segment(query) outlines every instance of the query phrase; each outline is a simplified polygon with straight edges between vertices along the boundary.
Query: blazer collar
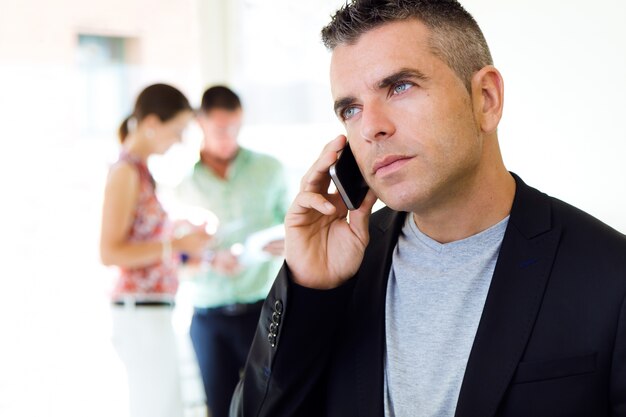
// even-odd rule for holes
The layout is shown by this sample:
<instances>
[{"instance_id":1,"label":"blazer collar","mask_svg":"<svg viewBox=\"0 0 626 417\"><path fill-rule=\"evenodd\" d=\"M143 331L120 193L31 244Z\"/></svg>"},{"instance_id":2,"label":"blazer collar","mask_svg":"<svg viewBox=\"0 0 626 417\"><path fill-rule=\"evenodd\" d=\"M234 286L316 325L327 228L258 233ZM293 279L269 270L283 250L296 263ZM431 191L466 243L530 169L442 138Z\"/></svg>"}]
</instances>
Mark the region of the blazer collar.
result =
<instances>
[{"instance_id":1,"label":"blazer collar","mask_svg":"<svg viewBox=\"0 0 626 417\"><path fill-rule=\"evenodd\" d=\"M526 346L539 309L560 236L560 229L553 229L550 198L544 194L528 186L516 175L512 173L516 183L516 191L506 231L466 370L457 405L456 417L489 417L495 414ZM383 361L385 345L385 310L386 290L393 252L407 214L385 208L374 215L369 244L358 277L359 281L355 288L355 307L357 340L367 342L355 345L357 404L358 416L384 415L384 366Z\"/></svg>"},{"instance_id":2,"label":"blazer collar","mask_svg":"<svg viewBox=\"0 0 626 417\"><path fill-rule=\"evenodd\" d=\"M538 313L555 255L561 232L552 225L551 203L549 197L528 186L517 176L513 174L516 181L516 192L507 227L467 366L457 405L455 417L494 416L524 352Z\"/></svg>"},{"instance_id":3,"label":"blazer collar","mask_svg":"<svg viewBox=\"0 0 626 417\"><path fill-rule=\"evenodd\" d=\"M388 208L384 208L373 214L370 220L370 242L365 253L363 262L356 277L357 281L354 292L354 299L353 322L356 326L353 330L356 337L354 345L355 353L355 360L354 367L355 371L357 400L355 405L359 416L384 416L383 402L384 370L383 360L385 347L385 304L387 285L392 258L395 247L406 217L406 213L394 211Z\"/></svg>"}]
</instances>

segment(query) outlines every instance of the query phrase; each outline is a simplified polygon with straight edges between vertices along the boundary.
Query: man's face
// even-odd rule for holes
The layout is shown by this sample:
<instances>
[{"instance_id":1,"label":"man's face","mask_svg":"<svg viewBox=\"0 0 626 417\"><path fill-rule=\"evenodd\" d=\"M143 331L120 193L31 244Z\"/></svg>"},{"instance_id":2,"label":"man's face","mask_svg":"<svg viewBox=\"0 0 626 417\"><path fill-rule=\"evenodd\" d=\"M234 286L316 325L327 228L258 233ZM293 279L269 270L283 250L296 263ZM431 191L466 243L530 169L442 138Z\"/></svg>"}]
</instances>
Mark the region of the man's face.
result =
<instances>
[{"instance_id":1,"label":"man's face","mask_svg":"<svg viewBox=\"0 0 626 417\"><path fill-rule=\"evenodd\" d=\"M376 194L385 204L397 210L419 212L442 207L464 190L464 186L476 171L481 159L482 136L475 120L471 98L463 83L449 67L431 52L428 45L429 30L415 19L387 24L363 34L354 45L341 44L334 49L331 62L331 88L338 117L345 125L347 136L364 177Z\"/></svg>"},{"instance_id":2,"label":"man's face","mask_svg":"<svg viewBox=\"0 0 626 417\"><path fill-rule=\"evenodd\" d=\"M204 134L204 138L202 146L203 150L215 158L225 160L231 160L236 154L239 146L237 140L242 121L243 114L241 109L232 111L221 109L215 109L201 115L197 118Z\"/></svg>"}]
</instances>

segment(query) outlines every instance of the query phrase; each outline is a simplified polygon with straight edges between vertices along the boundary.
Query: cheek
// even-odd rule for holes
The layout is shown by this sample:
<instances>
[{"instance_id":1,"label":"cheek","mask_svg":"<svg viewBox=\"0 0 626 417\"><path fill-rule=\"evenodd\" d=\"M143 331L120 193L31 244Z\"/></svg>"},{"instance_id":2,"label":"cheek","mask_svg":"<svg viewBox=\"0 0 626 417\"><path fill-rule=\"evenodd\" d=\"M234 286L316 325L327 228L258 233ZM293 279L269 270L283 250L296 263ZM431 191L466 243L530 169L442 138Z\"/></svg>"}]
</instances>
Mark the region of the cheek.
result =
<instances>
[{"instance_id":1,"label":"cheek","mask_svg":"<svg viewBox=\"0 0 626 417\"><path fill-rule=\"evenodd\" d=\"M471 103L467 100L461 100L457 102L442 103L438 112L433 114L433 121L430 125L432 137L437 138L438 146L440 146L450 153L456 149L459 151L475 145L475 140L478 135L477 125L474 119Z\"/></svg>"},{"instance_id":2,"label":"cheek","mask_svg":"<svg viewBox=\"0 0 626 417\"><path fill-rule=\"evenodd\" d=\"M166 151L170 149L173 145L179 142L179 141L178 137L174 134L170 133L168 133L163 139L161 142L161 146L164 151Z\"/></svg>"},{"instance_id":3,"label":"cheek","mask_svg":"<svg viewBox=\"0 0 626 417\"><path fill-rule=\"evenodd\" d=\"M177 142L178 142L178 138L175 134L169 133L168 133L165 138L164 143L168 146L169 146Z\"/></svg>"}]
</instances>

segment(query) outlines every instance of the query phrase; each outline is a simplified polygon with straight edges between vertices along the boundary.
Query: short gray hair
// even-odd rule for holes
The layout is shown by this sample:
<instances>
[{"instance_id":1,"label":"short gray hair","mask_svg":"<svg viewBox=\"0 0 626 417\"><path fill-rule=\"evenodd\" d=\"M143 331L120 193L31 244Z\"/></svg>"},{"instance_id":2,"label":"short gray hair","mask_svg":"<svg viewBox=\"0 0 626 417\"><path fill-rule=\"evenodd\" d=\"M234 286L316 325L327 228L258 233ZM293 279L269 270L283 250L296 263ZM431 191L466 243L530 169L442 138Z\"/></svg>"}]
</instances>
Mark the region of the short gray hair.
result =
<instances>
[{"instance_id":1,"label":"short gray hair","mask_svg":"<svg viewBox=\"0 0 626 417\"><path fill-rule=\"evenodd\" d=\"M492 65L493 61L489 48L482 32L476 21L461 5L457 0L349 0L332 16L331 22L321 30L323 44L330 50L341 44L354 44L362 34L387 23L411 19L419 20L431 30L431 36L429 41L432 52L447 64L463 82L471 94L471 79L474 73L487 65Z\"/></svg>"}]
</instances>

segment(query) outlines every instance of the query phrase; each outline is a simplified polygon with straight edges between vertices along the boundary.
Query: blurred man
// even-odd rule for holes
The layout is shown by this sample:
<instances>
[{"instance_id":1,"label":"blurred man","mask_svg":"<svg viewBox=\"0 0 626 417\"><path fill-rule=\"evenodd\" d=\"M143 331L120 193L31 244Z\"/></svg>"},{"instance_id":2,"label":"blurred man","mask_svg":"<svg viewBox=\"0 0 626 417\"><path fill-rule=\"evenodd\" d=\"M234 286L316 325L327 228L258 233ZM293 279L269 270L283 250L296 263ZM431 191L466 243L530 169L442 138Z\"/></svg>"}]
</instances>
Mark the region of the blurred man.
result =
<instances>
[{"instance_id":1,"label":"blurred man","mask_svg":"<svg viewBox=\"0 0 626 417\"><path fill-rule=\"evenodd\" d=\"M276 159L241 147L237 140L243 117L243 111L239 97L225 86L214 86L204 93L198 120L204 134L200 158L189 177L184 180L177 189L177 196L182 203L207 209L217 216L219 225L215 238L217 242L208 270L201 270L194 278L194 313L191 325L191 337L201 371L208 406L213 417L227 416L231 396L245 362L262 306L262 301L266 296L278 268L276 261L270 258L283 255L283 239L272 241L264 247L267 256L246 257L246 263L242 263L242 251L247 238L255 232L283 223L287 205L287 188L281 165Z\"/></svg>"}]
</instances>

